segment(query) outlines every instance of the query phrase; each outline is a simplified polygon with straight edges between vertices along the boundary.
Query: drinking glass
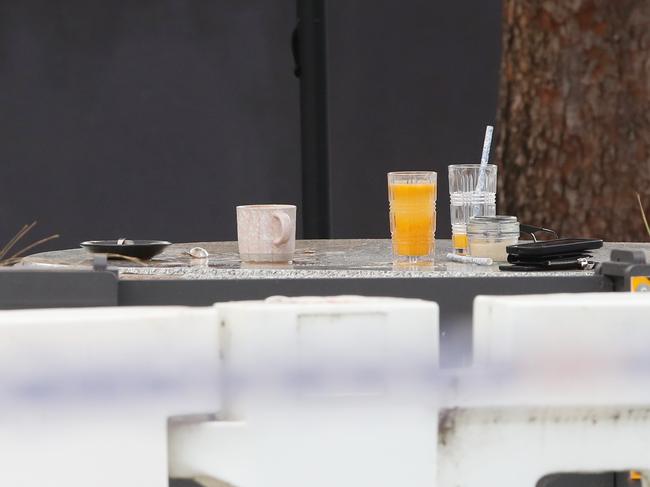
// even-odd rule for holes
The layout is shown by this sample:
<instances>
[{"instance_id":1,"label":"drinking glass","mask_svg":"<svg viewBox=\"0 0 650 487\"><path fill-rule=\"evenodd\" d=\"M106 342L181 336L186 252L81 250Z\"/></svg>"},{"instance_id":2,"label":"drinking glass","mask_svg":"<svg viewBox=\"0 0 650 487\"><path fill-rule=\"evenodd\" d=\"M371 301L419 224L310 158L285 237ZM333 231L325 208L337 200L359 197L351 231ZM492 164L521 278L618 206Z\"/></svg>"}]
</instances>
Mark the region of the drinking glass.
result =
<instances>
[{"instance_id":1,"label":"drinking glass","mask_svg":"<svg viewBox=\"0 0 650 487\"><path fill-rule=\"evenodd\" d=\"M452 236L452 245L455 253L461 255L468 254L467 224L471 216L496 216L497 166L490 164L486 167L484 191L476 191L480 170L480 164L458 164L449 166L449 181Z\"/></svg>"},{"instance_id":2,"label":"drinking glass","mask_svg":"<svg viewBox=\"0 0 650 487\"><path fill-rule=\"evenodd\" d=\"M429 171L411 171L407 172L388 172L388 185L390 216L390 224L392 241L393 255L396 262L406 262L411 264L433 261L435 248L437 173Z\"/></svg>"}]
</instances>

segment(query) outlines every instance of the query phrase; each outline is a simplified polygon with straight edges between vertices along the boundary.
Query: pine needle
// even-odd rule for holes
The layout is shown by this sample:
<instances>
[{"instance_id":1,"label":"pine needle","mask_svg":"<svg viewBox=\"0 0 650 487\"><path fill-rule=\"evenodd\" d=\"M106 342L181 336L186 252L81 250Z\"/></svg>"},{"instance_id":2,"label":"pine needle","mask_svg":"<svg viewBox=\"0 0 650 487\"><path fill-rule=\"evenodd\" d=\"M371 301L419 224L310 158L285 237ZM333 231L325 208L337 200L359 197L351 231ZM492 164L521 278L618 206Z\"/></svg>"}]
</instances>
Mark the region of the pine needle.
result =
<instances>
[{"instance_id":1,"label":"pine needle","mask_svg":"<svg viewBox=\"0 0 650 487\"><path fill-rule=\"evenodd\" d=\"M4 246L0 252L0 259L1 261L4 257L18 241L22 239L36 224L38 222L34 221L29 225L24 225L18 233Z\"/></svg>"},{"instance_id":2,"label":"pine needle","mask_svg":"<svg viewBox=\"0 0 650 487\"><path fill-rule=\"evenodd\" d=\"M20 256L37 246L59 237L59 235L54 235L41 239L14 253L11 257L5 258L5 257L20 240L36 226L37 222L35 221L28 225L24 225L4 247L0 251L0 266L7 266L12 265L20 261Z\"/></svg>"},{"instance_id":3,"label":"pine needle","mask_svg":"<svg viewBox=\"0 0 650 487\"><path fill-rule=\"evenodd\" d=\"M23 254L35 247L49 241L54 239L59 238L59 235L51 235L51 236L44 238L33 243L21 250L17 252L9 258L10 260L15 259L16 259Z\"/></svg>"},{"instance_id":4,"label":"pine needle","mask_svg":"<svg viewBox=\"0 0 650 487\"><path fill-rule=\"evenodd\" d=\"M118 260L124 260L135 263L145 265L146 267L147 263L147 262L139 258L135 257L127 256L120 254L110 253L106 254L109 259L112 258Z\"/></svg>"},{"instance_id":5,"label":"pine needle","mask_svg":"<svg viewBox=\"0 0 650 487\"><path fill-rule=\"evenodd\" d=\"M643 207L640 195L639 193L636 193L637 198L638 202L641 212L644 224L649 236L650 236L650 226Z\"/></svg>"}]
</instances>

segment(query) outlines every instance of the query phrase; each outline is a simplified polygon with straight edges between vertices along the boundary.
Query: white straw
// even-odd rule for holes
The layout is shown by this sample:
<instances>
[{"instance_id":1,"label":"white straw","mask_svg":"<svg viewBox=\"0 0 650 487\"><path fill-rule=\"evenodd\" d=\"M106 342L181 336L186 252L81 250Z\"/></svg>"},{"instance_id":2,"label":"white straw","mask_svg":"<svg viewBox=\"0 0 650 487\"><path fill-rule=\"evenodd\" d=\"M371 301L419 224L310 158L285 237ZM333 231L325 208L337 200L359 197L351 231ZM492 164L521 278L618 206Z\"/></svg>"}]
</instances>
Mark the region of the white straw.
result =
<instances>
[{"instance_id":1,"label":"white straw","mask_svg":"<svg viewBox=\"0 0 650 487\"><path fill-rule=\"evenodd\" d=\"M478 180L475 188L475 192L480 193L484 192L486 188L486 174L490 151L494 127L489 125L486 128L480 166ZM476 205L472 207L472 216L476 216L480 214L481 210L480 206Z\"/></svg>"},{"instance_id":2,"label":"white straw","mask_svg":"<svg viewBox=\"0 0 650 487\"><path fill-rule=\"evenodd\" d=\"M484 265L488 266L493 264L493 259L489 258L485 258L477 257L466 256L456 255L452 253L448 253L446 257L448 260L461 263L470 263L480 265Z\"/></svg>"},{"instance_id":3,"label":"white straw","mask_svg":"<svg viewBox=\"0 0 650 487\"><path fill-rule=\"evenodd\" d=\"M486 165L488 164L491 145L494 127L489 125L486 128L486 130L482 154L481 159L481 165Z\"/></svg>"},{"instance_id":4,"label":"white straw","mask_svg":"<svg viewBox=\"0 0 650 487\"><path fill-rule=\"evenodd\" d=\"M486 176L486 171L489 160L492 139L494 127L489 125L486 128L486 129L481 159L480 165L481 164L478 181L476 187L476 191L481 192L485 190Z\"/></svg>"}]
</instances>

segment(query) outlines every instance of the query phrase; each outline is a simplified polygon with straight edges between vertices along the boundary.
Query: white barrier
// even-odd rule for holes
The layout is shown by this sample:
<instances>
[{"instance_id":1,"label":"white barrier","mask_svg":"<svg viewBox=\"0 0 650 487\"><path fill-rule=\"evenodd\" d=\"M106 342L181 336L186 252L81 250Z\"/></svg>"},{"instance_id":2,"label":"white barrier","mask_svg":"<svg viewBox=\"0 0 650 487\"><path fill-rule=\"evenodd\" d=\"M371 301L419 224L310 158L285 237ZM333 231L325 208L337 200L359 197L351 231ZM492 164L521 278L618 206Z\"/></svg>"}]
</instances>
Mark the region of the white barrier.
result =
<instances>
[{"instance_id":1,"label":"white barrier","mask_svg":"<svg viewBox=\"0 0 650 487\"><path fill-rule=\"evenodd\" d=\"M222 327L222 351L226 376L233 379L222 421L172 424L170 435L172 476L197 478L205 485L234 485L238 487L266 487L274 484L292 487L358 486L389 487L400 485L431 487L435 482L437 415L432 394L423 389L423 374L436 372L438 352L438 309L435 303L414 300L340 297L285 299L217 305ZM294 382L286 371L298 371L307 375Z\"/></svg>"},{"instance_id":2,"label":"white barrier","mask_svg":"<svg viewBox=\"0 0 650 487\"><path fill-rule=\"evenodd\" d=\"M211 308L110 308L0 312L0 485L27 487L46 485L87 486L166 486L168 477L193 478L208 486L350 486L469 487L493 485L533 487L542 476L555 473L633 470L650 471L650 353L650 297L625 294L478 297L475 303L474 324L475 363L472 369L438 372L438 309L435 303L384 298L278 298L263 302L223 303ZM217 412L216 419L192 415Z\"/></svg>"},{"instance_id":3,"label":"white barrier","mask_svg":"<svg viewBox=\"0 0 650 487\"><path fill-rule=\"evenodd\" d=\"M438 305L421 301L373 298L340 297L336 298L274 299L264 302L228 303L209 308L107 308L0 312L0 485L31 487L46 485L161 487L167 485L168 475L197 478L207 485L223 485L223 480L238 486L394 485L405 480L412 486L431 486L435 481L437 414L433 401L423 401L422 376L434 372L438 364ZM206 420L206 413L217 413L220 421Z\"/></svg>"},{"instance_id":4,"label":"white barrier","mask_svg":"<svg viewBox=\"0 0 650 487\"><path fill-rule=\"evenodd\" d=\"M438 457L438 486L475 487L489 485L533 487L541 477L551 473L624 471L630 469L650 471L650 297L643 295L609 293L505 297L477 297L474 308L474 377L467 380L457 396L449 400L457 407L443 412Z\"/></svg>"},{"instance_id":5,"label":"white barrier","mask_svg":"<svg viewBox=\"0 0 650 487\"><path fill-rule=\"evenodd\" d=\"M168 485L167 433L167 417L180 414L201 413L218 409L218 348L215 309L168 308L110 308L9 311L0 312L0 485L18 487L62 486L71 487L135 487Z\"/></svg>"}]
</instances>

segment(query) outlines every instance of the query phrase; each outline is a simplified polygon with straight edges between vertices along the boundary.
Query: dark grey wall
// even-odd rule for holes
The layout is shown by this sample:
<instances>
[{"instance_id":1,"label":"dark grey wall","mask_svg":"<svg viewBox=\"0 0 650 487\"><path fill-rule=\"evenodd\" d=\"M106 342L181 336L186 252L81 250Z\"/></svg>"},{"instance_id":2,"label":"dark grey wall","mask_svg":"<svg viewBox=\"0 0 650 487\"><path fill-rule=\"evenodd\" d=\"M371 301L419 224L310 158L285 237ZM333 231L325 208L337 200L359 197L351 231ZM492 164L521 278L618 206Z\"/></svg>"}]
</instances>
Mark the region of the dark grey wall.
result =
<instances>
[{"instance_id":1,"label":"dark grey wall","mask_svg":"<svg viewBox=\"0 0 650 487\"><path fill-rule=\"evenodd\" d=\"M38 218L42 232L63 234L56 246L75 246L83 239L119 238L159 238L181 241L235 239L234 204L262 202L298 203L301 198L299 156L299 84L294 77L289 38L296 18L294 0L1 0L0 5L0 235L2 241L22 223Z\"/></svg>"},{"instance_id":2,"label":"dark grey wall","mask_svg":"<svg viewBox=\"0 0 650 487\"><path fill-rule=\"evenodd\" d=\"M450 236L447 168L449 164L479 162L485 128L495 118L500 54L500 30L501 0L466 0L460 1L422 0L329 0L330 116L332 175L332 216L334 237L385 237L389 235L387 205L386 172L398 170L433 170L438 172L438 237Z\"/></svg>"},{"instance_id":3,"label":"dark grey wall","mask_svg":"<svg viewBox=\"0 0 650 487\"><path fill-rule=\"evenodd\" d=\"M116 238L164 238L179 242L235 238L234 205L255 202L300 202L299 121L299 84L293 77L289 40L295 20L295 0L0 0L0 240L6 240L19 225L38 218L41 233L62 233L62 239L50 247L74 246L83 239ZM498 65L500 0L445 1L441 0L329 0L330 115L334 236L341 237L388 236L385 172L402 169L432 169L440 171L439 236L448 235L448 204L445 166L451 163L478 160L484 125L494 119Z\"/></svg>"}]
</instances>

